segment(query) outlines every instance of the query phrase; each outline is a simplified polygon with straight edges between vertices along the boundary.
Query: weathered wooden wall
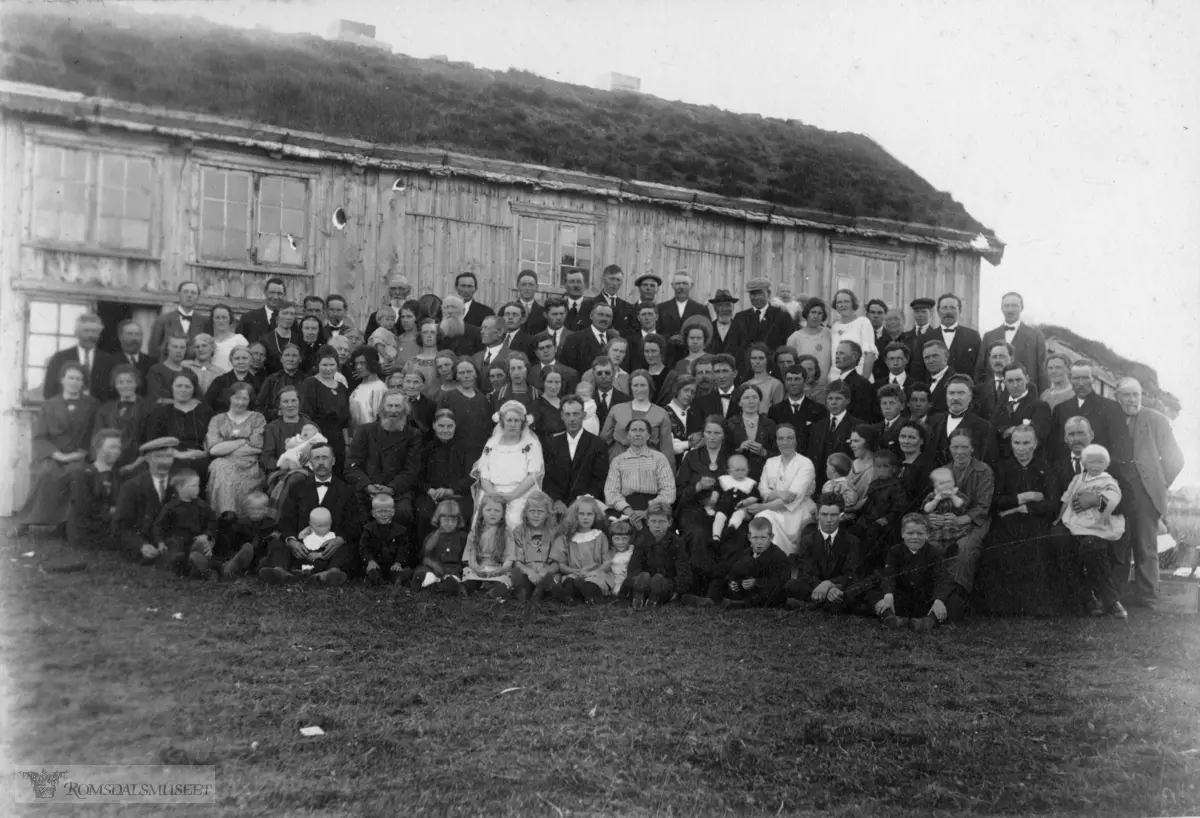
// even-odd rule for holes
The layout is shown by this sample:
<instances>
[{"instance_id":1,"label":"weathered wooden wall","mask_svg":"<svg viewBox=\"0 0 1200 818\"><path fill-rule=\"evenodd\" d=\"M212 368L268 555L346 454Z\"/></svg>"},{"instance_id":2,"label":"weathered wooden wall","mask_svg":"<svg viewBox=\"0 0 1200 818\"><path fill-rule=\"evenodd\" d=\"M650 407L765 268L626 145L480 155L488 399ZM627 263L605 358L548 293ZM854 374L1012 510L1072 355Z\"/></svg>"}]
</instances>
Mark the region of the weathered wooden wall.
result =
<instances>
[{"instance_id":1,"label":"weathered wooden wall","mask_svg":"<svg viewBox=\"0 0 1200 818\"><path fill-rule=\"evenodd\" d=\"M835 253L882 254L899 265L900 301L952 291L963 297L965 323L977 325L979 255L970 253L755 223L674 208L448 176L392 172L333 163L274 159L258 151L193 144L155 134L37 124L7 115L0 122L0 186L4 211L0 248L2 364L10 374L23 371L28 297L122 301L153 308L172 303L178 284L191 279L201 284L203 304L228 303L240 311L261 301L266 280L274 274L286 279L289 298L337 292L347 297L352 322L362 325L384 296L389 275L404 272L419 292L451 293L456 273L469 270L479 276L479 300L494 305L514 297L522 212L594 225L593 284L604 265L619 264L626 272L626 295L633 293L633 278L651 270L666 279L676 270L690 271L698 298L725 287L744 299L744 282L755 276L790 282L796 294L831 296ZM32 147L38 140L47 138L102 150L131 151L154 158L158 184L150 253L113 253L85 247L60 247L32 241L29 226ZM206 164L246 170L297 174L310 180L306 271L208 263L198 258L202 166ZM0 514L7 514L25 495L31 419L37 408L22 404L20 376L0 379L0 446L3 450ZM348 219L343 229L334 228L333 213L341 206Z\"/></svg>"}]
</instances>

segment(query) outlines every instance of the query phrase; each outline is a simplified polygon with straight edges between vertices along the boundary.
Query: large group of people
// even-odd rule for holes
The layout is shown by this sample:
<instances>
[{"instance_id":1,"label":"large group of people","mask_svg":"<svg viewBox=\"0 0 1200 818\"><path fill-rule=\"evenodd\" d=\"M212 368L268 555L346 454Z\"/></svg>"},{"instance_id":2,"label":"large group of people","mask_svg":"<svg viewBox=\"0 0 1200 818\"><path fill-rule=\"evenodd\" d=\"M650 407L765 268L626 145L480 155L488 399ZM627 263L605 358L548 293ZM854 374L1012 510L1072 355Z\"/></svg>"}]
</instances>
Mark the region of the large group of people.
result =
<instances>
[{"instance_id":1,"label":"large group of people","mask_svg":"<svg viewBox=\"0 0 1200 818\"><path fill-rule=\"evenodd\" d=\"M914 300L904 309L842 289L830 300L800 298L760 277L746 283L747 308L726 288L695 301L687 272L670 277L671 298L659 301L660 276L641 274L634 304L620 297L625 274L615 264L604 269L600 293L586 296L584 270L567 271L564 293L539 300L534 272L517 275L514 300L493 308L478 301L475 274L459 274L454 295L415 297L405 276L389 279L386 299L358 331L340 294L289 301L283 280L267 281L264 304L239 316L221 303L202 313L196 283L180 285L177 303L154 322L148 355L137 322L117 326L118 350L100 350L101 319L83 314L76 324L77 343L49 360L34 446L31 490L17 529L57 530L81 548L118 548L142 563L207 580L253 573L265 583L401 582L446 593L588 604L609 596L638 608L673 602L701 607L785 606L877 615L889 626L925 630L970 612L1127 617L1123 602L1153 607L1158 593L1157 526L1183 458L1166 417L1143 405L1140 384L1121 380L1115 401L1098 395L1093 363L1048 354L1041 332L1022 321L1023 299L1014 292L1002 298L1003 323L982 335L959 322L962 301L952 293Z\"/></svg>"}]
</instances>

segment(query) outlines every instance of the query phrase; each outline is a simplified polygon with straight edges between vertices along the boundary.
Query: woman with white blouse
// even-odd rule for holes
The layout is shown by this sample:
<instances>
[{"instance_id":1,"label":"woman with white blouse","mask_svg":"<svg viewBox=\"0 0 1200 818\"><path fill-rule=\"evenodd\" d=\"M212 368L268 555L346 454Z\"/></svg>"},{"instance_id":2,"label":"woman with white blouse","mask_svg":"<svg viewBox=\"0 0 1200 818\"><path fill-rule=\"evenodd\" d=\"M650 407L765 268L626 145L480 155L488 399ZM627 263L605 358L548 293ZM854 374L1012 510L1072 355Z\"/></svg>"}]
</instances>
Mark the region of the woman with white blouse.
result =
<instances>
[{"instance_id":1,"label":"woman with white blouse","mask_svg":"<svg viewBox=\"0 0 1200 818\"><path fill-rule=\"evenodd\" d=\"M837 315L831 327L832 341L834 348L842 341L854 341L861 347L862 355L856 368L859 374L866 378L870 378L877 355L876 338L875 330L868 317L856 315L859 304L856 294L847 289L841 289L836 292L833 299L833 308Z\"/></svg>"},{"instance_id":2,"label":"woman with white blouse","mask_svg":"<svg viewBox=\"0 0 1200 818\"><path fill-rule=\"evenodd\" d=\"M775 433L775 443L779 454L766 460L758 486L764 502L751 505L746 510L749 515L763 518L771 522L773 531L773 543L790 556L796 551L801 531L814 516L815 506L811 496L815 486L815 470L811 460L798 452L796 431L791 424L785 423L778 426Z\"/></svg>"}]
</instances>

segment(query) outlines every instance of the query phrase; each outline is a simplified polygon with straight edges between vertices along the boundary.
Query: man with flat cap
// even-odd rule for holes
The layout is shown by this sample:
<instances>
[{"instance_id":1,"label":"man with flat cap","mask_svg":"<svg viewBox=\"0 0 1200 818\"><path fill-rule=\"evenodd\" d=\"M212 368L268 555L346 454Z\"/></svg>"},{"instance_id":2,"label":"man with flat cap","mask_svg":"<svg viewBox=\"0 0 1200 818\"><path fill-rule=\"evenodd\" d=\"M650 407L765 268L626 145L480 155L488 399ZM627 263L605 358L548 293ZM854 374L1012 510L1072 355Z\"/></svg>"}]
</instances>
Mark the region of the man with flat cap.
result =
<instances>
[{"instance_id":1,"label":"man with flat cap","mask_svg":"<svg viewBox=\"0 0 1200 818\"><path fill-rule=\"evenodd\" d=\"M412 288L406 276L399 274L394 274L388 279L387 294L384 305L390 306L397 310L397 314L403 303L411 298ZM379 326L377 319L377 313L373 312L369 317L365 331L365 336L369 338Z\"/></svg>"},{"instance_id":2,"label":"man with flat cap","mask_svg":"<svg viewBox=\"0 0 1200 818\"><path fill-rule=\"evenodd\" d=\"M911 301L909 305L913 313L914 319L914 328L901 335L901 340L907 343L910 349L910 358L909 375L916 381L928 383L928 371L923 361L923 353L924 343L932 338L929 334L932 329L930 322L930 316L935 304L934 299L927 297L920 297Z\"/></svg>"},{"instance_id":3,"label":"man with flat cap","mask_svg":"<svg viewBox=\"0 0 1200 818\"><path fill-rule=\"evenodd\" d=\"M769 279L755 278L746 283L746 288L752 307L738 313L733 319L731 332L735 337L730 343L742 379L748 379L751 375L747 353L750 345L757 342L764 343L770 351L784 345L794 329L794 323L787 311L771 304L771 292Z\"/></svg>"},{"instance_id":4,"label":"man with flat cap","mask_svg":"<svg viewBox=\"0 0 1200 818\"><path fill-rule=\"evenodd\" d=\"M140 459L148 465L146 469L137 469L134 476L121 484L117 498L116 535L120 550L143 564L154 564L164 559L151 535L152 526L162 507L174 492L168 479L180 441L173 437L160 437L148 441L139 447Z\"/></svg>"},{"instance_id":5,"label":"man with flat cap","mask_svg":"<svg viewBox=\"0 0 1200 818\"><path fill-rule=\"evenodd\" d=\"M735 297L726 289L718 289L713 297L707 300L717 317L712 326L712 330L707 351L711 354L733 353L731 341L737 340L731 330L734 313L734 305L740 300Z\"/></svg>"},{"instance_id":6,"label":"man with flat cap","mask_svg":"<svg viewBox=\"0 0 1200 818\"><path fill-rule=\"evenodd\" d=\"M641 328L637 313L639 304L650 303L657 303L658 291L662 284L662 278L653 273L645 273L637 278L634 283L638 291L638 299L631 304L630 313L626 326L620 326L614 325L622 335L629 336L637 334Z\"/></svg>"}]
</instances>

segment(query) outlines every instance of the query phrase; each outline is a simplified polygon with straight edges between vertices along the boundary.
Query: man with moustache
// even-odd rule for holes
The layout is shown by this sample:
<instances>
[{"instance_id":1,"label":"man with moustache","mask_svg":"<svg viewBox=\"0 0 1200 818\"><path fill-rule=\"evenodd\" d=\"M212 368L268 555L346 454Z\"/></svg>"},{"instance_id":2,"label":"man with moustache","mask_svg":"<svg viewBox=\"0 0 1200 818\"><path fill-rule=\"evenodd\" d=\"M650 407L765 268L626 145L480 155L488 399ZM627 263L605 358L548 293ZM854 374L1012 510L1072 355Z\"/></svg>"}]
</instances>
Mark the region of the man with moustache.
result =
<instances>
[{"instance_id":1,"label":"man with moustache","mask_svg":"<svg viewBox=\"0 0 1200 818\"><path fill-rule=\"evenodd\" d=\"M398 312L402 305L411 298L411 286L406 276L395 274L388 279L387 294L385 305L390 306ZM373 312L368 319L364 336L369 337L379 326L377 319L377 312Z\"/></svg>"},{"instance_id":2,"label":"man with moustache","mask_svg":"<svg viewBox=\"0 0 1200 818\"><path fill-rule=\"evenodd\" d=\"M442 319L439 325L443 338L441 346L453 352L459 357L470 357L481 351L484 347L479 328L464 321L464 302L459 296L447 296L442 303Z\"/></svg>"},{"instance_id":3,"label":"man with moustache","mask_svg":"<svg viewBox=\"0 0 1200 818\"><path fill-rule=\"evenodd\" d=\"M991 342L986 353L987 369L976 382L972 411L983 418L991 418L1008 397L1003 374L1008 364L1012 362L1012 347L1003 340Z\"/></svg>"},{"instance_id":4,"label":"man with moustache","mask_svg":"<svg viewBox=\"0 0 1200 818\"><path fill-rule=\"evenodd\" d=\"M1022 322L1023 298L1019 293L1009 292L1002 297L1001 308L1004 320L1002 325L986 332L983 337L982 356L977 365L977 371L980 378L986 373L988 363L985 359L992 344L997 341L1004 341L1011 347L1013 359L1024 364L1030 379L1030 389L1038 395L1049 385L1045 371L1047 353L1045 338L1041 331Z\"/></svg>"},{"instance_id":5,"label":"man with moustache","mask_svg":"<svg viewBox=\"0 0 1200 818\"><path fill-rule=\"evenodd\" d=\"M969 434L974 457L994 469L998 462L996 431L991 423L969 411L971 405L973 386L971 378L965 375L954 375L950 379L946 389L947 411L931 418L929 444L934 454L934 465L943 466L952 462L951 439L958 431Z\"/></svg>"},{"instance_id":6,"label":"man with moustache","mask_svg":"<svg viewBox=\"0 0 1200 818\"><path fill-rule=\"evenodd\" d=\"M146 380L149 370L157 361L156 357L142 352L142 345L143 333L139 324L131 318L119 323L118 330L118 339L121 349L119 355L121 363L128 363L137 369L140 377L137 391L138 395L145 396L147 388Z\"/></svg>"},{"instance_id":7,"label":"man with moustache","mask_svg":"<svg viewBox=\"0 0 1200 818\"><path fill-rule=\"evenodd\" d=\"M346 482L357 492L361 519L366 520L370 516L371 500L377 493L391 494L395 502L395 520L409 527L413 521L414 497L421 466L423 441L419 430L408 423L409 400L403 390L393 388L385 392L381 400L378 421L361 425L355 432L348 451L345 473Z\"/></svg>"},{"instance_id":8,"label":"man with moustache","mask_svg":"<svg viewBox=\"0 0 1200 818\"><path fill-rule=\"evenodd\" d=\"M974 372L982 344L978 331L959 323L959 317L962 307L961 299L953 293L945 293L938 298L937 307L940 325L931 332L930 337L941 340L948 349L947 363L956 373L967 374Z\"/></svg>"},{"instance_id":9,"label":"man with moustache","mask_svg":"<svg viewBox=\"0 0 1200 818\"><path fill-rule=\"evenodd\" d=\"M922 355L925 343L931 339L931 332L933 328L930 324L930 316L935 304L933 298L919 297L910 302L910 308L913 312L914 322L913 328L905 332L902 340L910 346L910 363L909 374L919 381L928 383L929 379Z\"/></svg>"},{"instance_id":10,"label":"man with moustache","mask_svg":"<svg viewBox=\"0 0 1200 818\"><path fill-rule=\"evenodd\" d=\"M609 331L612 320L612 310L607 304L597 303L591 306L590 323L584 325L583 329L573 333L566 339L559 357L562 362L576 371L583 372L590 368L593 360L604 353L605 347L609 339Z\"/></svg>"},{"instance_id":11,"label":"man with moustache","mask_svg":"<svg viewBox=\"0 0 1200 818\"><path fill-rule=\"evenodd\" d=\"M1051 408L1029 389L1029 377L1024 364L1017 362L1011 362L1004 367L1005 399L997 405L990 419L997 432L1000 456L1002 460L1012 457L1011 435L1015 428L1025 426L1033 428L1039 447L1049 445L1052 423Z\"/></svg>"},{"instance_id":12,"label":"man with moustache","mask_svg":"<svg viewBox=\"0 0 1200 818\"><path fill-rule=\"evenodd\" d=\"M1131 458L1129 429L1121 408L1115 401L1103 397L1094 391L1094 363L1087 359L1080 359L1071 364L1069 378L1076 397L1067 399L1056 405L1052 412L1053 431L1052 440L1055 445L1051 451L1052 457L1061 458L1064 452L1065 442L1064 434L1066 421L1078 415L1087 419L1093 431L1094 442L1104 447L1109 451L1111 462L1110 473L1119 478L1123 475L1123 467Z\"/></svg>"},{"instance_id":13,"label":"man with moustache","mask_svg":"<svg viewBox=\"0 0 1200 818\"><path fill-rule=\"evenodd\" d=\"M948 353L945 343L939 339L935 338L926 342L922 355L927 376L925 380L928 386L930 413L935 414L947 411L946 394L946 388L951 378L957 373L947 365Z\"/></svg>"},{"instance_id":14,"label":"man with moustache","mask_svg":"<svg viewBox=\"0 0 1200 818\"><path fill-rule=\"evenodd\" d=\"M564 298L567 307L565 325L567 329L573 332L579 331L587 326L592 312L593 300L584 297L585 279L584 271L579 268L568 268L564 273ZM610 327L612 320L610 315Z\"/></svg>"},{"instance_id":15,"label":"man with moustache","mask_svg":"<svg viewBox=\"0 0 1200 818\"><path fill-rule=\"evenodd\" d=\"M734 312L734 305L739 301L727 289L718 289L713 298L707 299L716 317L707 351L712 354L734 353L734 345L737 341L736 334L732 332Z\"/></svg>"},{"instance_id":16,"label":"man with moustache","mask_svg":"<svg viewBox=\"0 0 1200 818\"><path fill-rule=\"evenodd\" d=\"M785 345L794 328L792 320L786 311L771 305L770 300L771 296L770 283L766 278L755 278L747 282L746 289L751 303L751 307L734 316L732 331L735 337L731 343L740 375L744 380L751 376L747 352L750 345L756 342L764 343L770 351Z\"/></svg>"},{"instance_id":17,"label":"man with moustache","mask_svg":"<svg viewBox=\"0 0 1200 818\"><path fill-rule=\"evenodd\" d=\"M690 275L683 269L672 275L671 284L674 294L674 299L657 305L658 317L657 323L659 332L671 340L680 335L684 322L693 315L708 318L708 310L704 305L690 297L693 284Z\"/></svg>"}]
</instances>

